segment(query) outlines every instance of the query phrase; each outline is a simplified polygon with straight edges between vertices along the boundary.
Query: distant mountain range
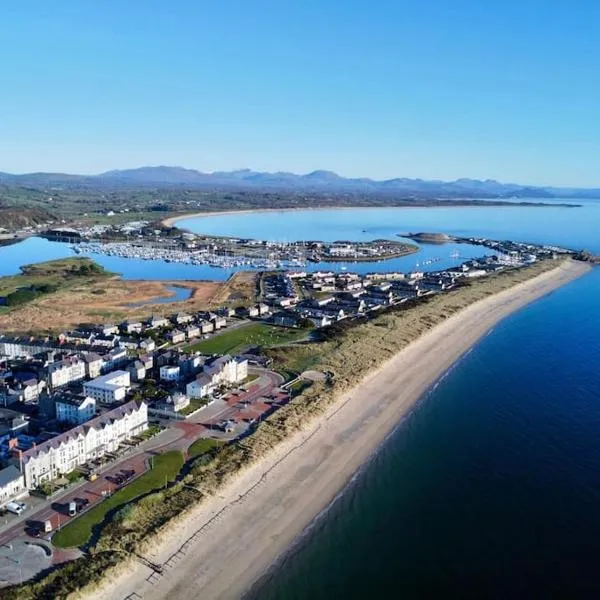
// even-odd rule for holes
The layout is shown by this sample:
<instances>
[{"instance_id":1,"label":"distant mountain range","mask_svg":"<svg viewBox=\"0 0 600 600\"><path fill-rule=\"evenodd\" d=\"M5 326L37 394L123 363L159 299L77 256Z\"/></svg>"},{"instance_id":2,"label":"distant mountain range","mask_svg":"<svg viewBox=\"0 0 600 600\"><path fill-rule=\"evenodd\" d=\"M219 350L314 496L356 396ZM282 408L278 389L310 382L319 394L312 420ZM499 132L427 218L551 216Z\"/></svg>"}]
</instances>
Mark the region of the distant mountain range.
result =
<instances>
[{"instance_id":1,"label":"distant mountain range","mask_svg":"<svg viewBox=\"0 0 600 600\"><path fill-rule=\"evenodd\" d=\"M0 172L0 183L39 187L168 187L222 189L226 188L321 193L373 194L423 198L427 197L452 198L600 198L600 189L541 187L499 182L494 180L459 179L455 181L448 181L399 178L376 180L365 178L344 178L331 171L319 170L303 175L286 172L259 172L248 169L207 173L181 167L157 166L120 170L114 170L92 176L57 173L31 173L18 175Z\"/></svg>"}]
</instances>

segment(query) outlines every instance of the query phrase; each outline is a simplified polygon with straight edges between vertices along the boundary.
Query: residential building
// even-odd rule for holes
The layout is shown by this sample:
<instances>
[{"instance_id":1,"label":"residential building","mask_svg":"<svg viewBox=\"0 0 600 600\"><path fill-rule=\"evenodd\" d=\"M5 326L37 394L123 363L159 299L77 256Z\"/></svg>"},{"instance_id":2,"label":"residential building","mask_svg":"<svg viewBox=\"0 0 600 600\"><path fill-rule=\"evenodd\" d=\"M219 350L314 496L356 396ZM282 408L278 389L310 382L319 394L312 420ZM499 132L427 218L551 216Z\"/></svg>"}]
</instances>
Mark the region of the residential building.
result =
<instances>
[{"instance_id":1,"label":"residential building","mask_svg":"<svg viewBox=\"0 0 600 600\"><path fill-rule=\"evenodd\" d=\"M189 323L193 320L192 316L188 314L180 312L172 316L172 320L176 325L180 325L184 324Z\"/></svg>"},{"instance_id":2,"label":"residential building","mask_svg":"<svg viewBox=\"0 0 600 600\"><path fill-rule=\"evenodd\" d=\"M92 352L88 352L83 355L83 360L85 364L86 377L89 379L93 379L97 377L101 374L104 364L104 360L99 354Z\"/></svg>"},{"instance_id":3,"label":"residential building","mask_svg":"<svg viewBox=\"0 0 600 600\"><path fill-rule=\"evenodd\" d=\"M140 348L147 352L151 352L156 349L156 344L154 340L153 339L149 337L141 341L139 345Z\"/></svg>"},{"instance_id":4,"label":"residential building","mask_svg":"<svg viewBox=\"0 0 600 600\"><path fill-rule=\"evenodd\" d=\"M170 382L179 380L180 376L180 366L165 365L165 366L160 367L160 378L162 381L166 381Z\"/></svg>"},{"instance_id":5,"label":"residential building","mask_svg":"<svg viewBox=\"0 0 600 600\"><path fill-rule=\"evenodd\" d=\"M190 326L186 328L185 332L187 339L192 339L198 337L200 334L200 330L198 326L194 325L190 325Z\"/></svg>"},{"instance_id":6,"label":"residential building","mask_svg":"<svg viewBox=\"0 0 600 600\"><path fill-rule=\"evenodd\" d=\"M259 316L264 316L270 314L270 308L267 304L263 303L259 303L257 306Z\"/></svg>"},{"instance_id":7,"label":"residential building","mask_svg":"<svg viewBox=\"0 0 600 600\"><path fill-rule=\"evenodd\" d=\"M12 436L18 435L20 433L26 433L29 423L23 414L13 410L5 408L0 408L0 436L8 434Z\"/></svg>"},{"instance_id":8,"label":"residential building","mask_svg":"<svg viewBox=\"0 0 600 600\"><path fill-rule=\"evenodd\" d=\"M144 364L141 360L135 360L130 364L128 369L132 380L138 382L143 380L146 376L146 368Z\"/></svg>"},{"instance_id":9,"label":"residential building","mask_svg":"<svg viewBox=\"0 0 600 600\"><path fill-rule=\"evenodd\" d=\"M121 328L124 332L129 334L134 333L141 333L143 329L143 322L136 320L128 320L121 323Z\"/></svg>"},{"instance_id":10,"label":"residential building","mask_svg":"<svg viewBox=\"0 0 600 600\"><path fill-rule=\"evenodd\" d=\"M212 322L204 320L200 320L198 326L199 324L200 331L203 335L206 334L210 333L214 331L214 325Z\"/></svg>"},{"instance_id":11,"label":"residential building","mask_svg":"<svg viewBox=\"0 0 600 600\"><path fill-rule=\"evenodd\" d=\"M58 361L48 364L48 374L49 384L51 388L56 388L64 386L70 383L85 379L86 371L85 362L75 355L72 355Z\"/></svg>"},{"instance_id":12,"label":"residential building","mask_svg":"<svg viewBox=\"0 0 600 600\"><path fill-rule=\"evenodd\" d=\"M213 324L215 329L215 331L227 326L227 321L225 317L214 314L210 320Z\"/></svg>"},{"instance_id":13,"label":"residential building","mask_svg":"<svg viewBox=\"0 0 600 600\"><path fill-rule=\"evenodd\" d=\"M118 370L99 377L91 381L84 383L83 388L84 394L91 397L100 402L111 403L122 401L125 397L130 385L130 375L128 371Z\"/></svg>"},{"instance_id":14,"label":"residential building","mask_svg":"<svg viewBox=\"0 0 600 600\"><path fill-rule=\"evenodd\" d=\"M209 376L215 385L226 384L233 384L238 383L246 379L248 375L248 360L240 358L233 358L229 355L225 355L215 359L205 365L203 369L204 373Z\"/></svg>"},{"instance_id":15,"label":"residential building","mask_svg":"<svg viewBox=\"0 0 600 600\"><path fill-rule=\"evenodd\" d=\"M73 425L79 425L91 419L95 416L96 408L96 402L94 398L88 396L71 394L61 394L54 398L56 419L59 421L69 423Z\"/></svg>"},{"instance_id":16,"label":"residential building","mask_svg":"<svg viewBox=\"0 0 600 600\"><path fill-rule=\"evenodd\" d=\"M188 397L197 399L208 396L216 387L209 375L205 374L200 374L191 382L186 385L186 393Z\"/></svg>"},{"instance_id":17,"label":"residential building","mask_svg":"<svg viewBox=\"0 0 600 600\"><path fill-rule=\"evenodd\" d=\"M173 331L168 332L166 336L169 341L174 344L180 343L185 341L186 337L186 335L183 331L176 329L171 330Z\"/></svg>"},{"instance_id":18,"label":"residential building","mask_svg":"<svg viewBox=\"0 0 600 600\"><path fill-rule=\"evenodd\" d=\"M73 470L78 466L104 455L108 452L114 452L120 444L143 432L148 426L147 406L145 402L131 401L91 420L26 451L16 451L15 457L25 478L25 486L29 489L33 489L43 482L52 480Z\"/></svg>"},{"instance_id":19,"label":"residential building","mask_svg":"<svg viewBox=\"0 0 600 600\"><path fill-rule=\"evenodd\" d=\"M158 316L153 316L147 321L147 325L149 329L156 329L168 326L169 322L166 318Z\"/></svg>"},{"instance_id":20,"label":"residential building","mask_svg":"<svg viewBox=\"0 0 600 600\"><path fill-rule=\"evenodd\" d=\"M153 368L154 362L154 358L152 354L145 354L139 356L139 359L147 371Z\"/></svg>"},{"instance_id":21,"label":"residential building","mask_svg":"<svg viewBox=\"0 0 600 600\"><path fill-rule=\"evenodd\" d=\"M0 471L0 506L4 506L11 501L28 494L23 475L15 465L10 465Z\"/></svg>"},{"instance_id":22,"label":"residential building","mask_svg":"<svg viewBox=\"0 0 600 600\"><path fill-rule=\"evenodd\" d=\"M128 360L127 348L115 348L103 356L104 363L102 370L104 373L108 373L114 370L123 366Z\"/></svg>"},{"instance_id":23,"label":"residential building","mask_svg":"<svg viewBox=\"0 0 600 600\"><path fill-rule=\"evenodd\" d=\"M98 325L97 330L101 335L106 336L119 333L119 328L117 325L113 324L104 324L99 326Z\"/></svg>"}]
</instances>

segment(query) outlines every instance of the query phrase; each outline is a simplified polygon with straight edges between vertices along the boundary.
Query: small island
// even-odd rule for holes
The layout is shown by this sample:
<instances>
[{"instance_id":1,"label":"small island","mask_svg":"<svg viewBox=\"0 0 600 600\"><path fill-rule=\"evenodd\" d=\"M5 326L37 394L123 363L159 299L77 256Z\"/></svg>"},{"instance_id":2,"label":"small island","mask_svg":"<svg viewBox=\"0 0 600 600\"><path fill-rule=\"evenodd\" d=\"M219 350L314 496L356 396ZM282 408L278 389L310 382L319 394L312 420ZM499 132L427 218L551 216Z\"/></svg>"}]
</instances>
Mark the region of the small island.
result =
<instances>
[{"instance_id":1,"label":"small island","mask_svg":"<svg viewBox=\"0 0 600 600\"><path fill-rule=\"evenodd\" d=\"M450 242L455 241L455 238L443 233L425 232L420 232L416 233L401 233L397 234L399 237L411 239L416 242L420 243L439 244L449 243Z\"/></svg>"}]
</instances>

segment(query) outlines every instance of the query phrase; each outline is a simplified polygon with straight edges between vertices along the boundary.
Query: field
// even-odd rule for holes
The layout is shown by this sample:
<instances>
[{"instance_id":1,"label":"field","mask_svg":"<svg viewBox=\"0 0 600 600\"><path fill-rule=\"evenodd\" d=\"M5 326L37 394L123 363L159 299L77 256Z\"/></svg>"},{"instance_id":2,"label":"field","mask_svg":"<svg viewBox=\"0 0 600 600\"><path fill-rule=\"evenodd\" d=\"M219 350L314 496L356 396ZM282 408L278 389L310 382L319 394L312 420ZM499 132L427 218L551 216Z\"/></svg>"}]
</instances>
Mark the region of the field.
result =
<instances>
[{"instance_id":1,"label":"field","mask_svg":"<svg viewBox=\"0 0 600 600\"><path fill-rule=\"evenodd\" d=\"M64 548L80 546L86 543L91 536L93 527L103 522L108 512L123 506L136 498L165 486L167 481L173 481L183 466L184 460L181 452L173 451L155 457L152 469L128 485L120 489L111 496L79 517L70 522L53 536L52 543L59 548Z\"/></svg>"},{"instance_id":2,"label":"field","mask_svg":"<svg viewBox=\"0 0 600 600\"><path fill-rule=\"evenodd\" d=\"M21 288L29 287L48 286L64 289L76 284L99 281L112 275L90 259L82 257L75 257L22 266L20 274L12 276L0 277L0 296L5 296Z\"/></svg>"},{"instance_id":3,"label":"field","mask_svg":"<svg viewBox=\"0 0 600 600\"><path fill-rule=\"evenodd\" d=\"M306 337L308 331L282 328L260 323L252 323L214 336L210 339L195 343L186 348L187 352L199 351L206 354L218 354L239 353L244 347L259 346L268 347L292 342Z\"/></svg>"},{"instance_id":4,"label":"field","mask_svg":"<svg viewBox=\"0 0 600 600\"><path fill-rule=\"evenodd\" d=\"M31 266L31 271L26 274L0 278L0 297L18 288L31 285L48 284L58 287L52 293L40 295L21 305L0 310L0 328L3 332L24 333L57 333L85 323L118 322L127 318L144 318L153 314L170 314L178 312L193 312L215 308L224 304L239 304L243 301L252 302L255 296L254 273L237 273L226 282L206 281L129 281L112 274L69 276L70 265L97 264L86 258L72 258ZM142 302L147 302L156 298L172 296L173 292L167 288L173 285L189 288L193 294L189 299L179 302L156 304L150 303L135 307L129 306ZM62 273L53 267L62 264L64 268Z\"/></svg>"}]
</instances>

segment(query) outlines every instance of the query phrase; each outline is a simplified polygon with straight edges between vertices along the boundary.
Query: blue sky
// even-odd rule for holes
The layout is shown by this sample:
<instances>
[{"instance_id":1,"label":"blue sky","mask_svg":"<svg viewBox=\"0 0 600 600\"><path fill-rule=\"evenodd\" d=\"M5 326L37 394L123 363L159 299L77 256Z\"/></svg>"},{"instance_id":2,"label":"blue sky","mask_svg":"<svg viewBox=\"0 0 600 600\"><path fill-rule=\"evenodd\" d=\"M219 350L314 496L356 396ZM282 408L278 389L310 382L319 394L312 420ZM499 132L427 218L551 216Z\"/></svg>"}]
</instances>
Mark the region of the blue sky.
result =
<instances>
[{"instance_id":1,"label":"blue sky","mask_svg":"<svg viewBox=\"0 0 600 600\"><path fill-rule=\"evenodd\" d=\"M15 172L43 170L87 173L152 164L180 165L205 171L240 168L302 172L323 168L348 176L440 178L476 177L535 184L600 186L600 35L600 2L579 0L395 0L210 1L164 0L5 0L0 21L0 170Z\"/></svg>"}]
</instances>

